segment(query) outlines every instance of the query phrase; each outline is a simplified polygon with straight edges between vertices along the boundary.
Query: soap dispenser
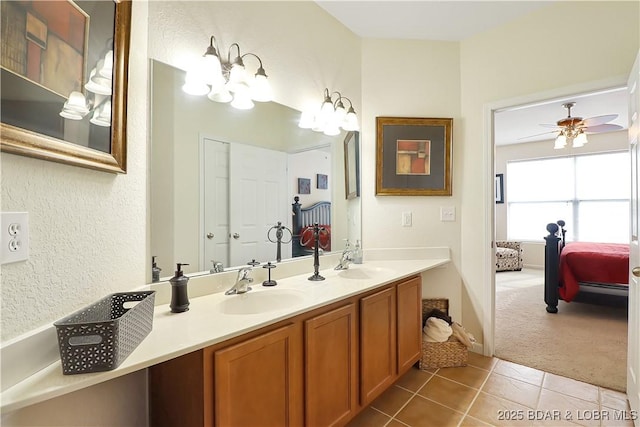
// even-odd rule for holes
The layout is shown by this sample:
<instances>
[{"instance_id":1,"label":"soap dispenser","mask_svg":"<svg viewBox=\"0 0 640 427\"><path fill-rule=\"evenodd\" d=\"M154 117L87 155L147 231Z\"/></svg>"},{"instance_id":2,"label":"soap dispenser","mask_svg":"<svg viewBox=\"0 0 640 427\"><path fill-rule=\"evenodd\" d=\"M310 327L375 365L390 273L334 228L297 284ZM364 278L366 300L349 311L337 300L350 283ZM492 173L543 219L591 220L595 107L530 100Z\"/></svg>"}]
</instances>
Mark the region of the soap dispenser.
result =
<instances>
[{"instance_id":1,"label":"soap dispenser","mask_svg":"<svg viewBox=\"0 0 640 427\"><path fill-rule=\"evenodd\" d=\"M356 264L362 264L363 260L363 256L362 249L360 244L360 240L357 240L355 246L353 257L353 263Z\"/></svg>"},{"instance_id":2,"label":"soap dispenser","mask_svg":"<svg viewBox=\"0 0 640 427\"><path fill-rule=\"evenodd\" d=\"M152 283L159 282L160 278L160 274L161 268L158 267L156 263L156 256L152 256Z\"/></svg>"},{"instance_id":3,"label":"soap dispenser","mask_svg":"<svg viewBox=\"0 0 640 427\"><path fill-rule=\"evenodd\" d=\"M189 310L189 302L187 290L187 285L189 278L184 275L180 267L190 264L181 263L177 263L177 269L174 276L169 280L171 285L171 302L170 304L171 312L178 313L184 312Z\"/></svg>"}]
</instances>

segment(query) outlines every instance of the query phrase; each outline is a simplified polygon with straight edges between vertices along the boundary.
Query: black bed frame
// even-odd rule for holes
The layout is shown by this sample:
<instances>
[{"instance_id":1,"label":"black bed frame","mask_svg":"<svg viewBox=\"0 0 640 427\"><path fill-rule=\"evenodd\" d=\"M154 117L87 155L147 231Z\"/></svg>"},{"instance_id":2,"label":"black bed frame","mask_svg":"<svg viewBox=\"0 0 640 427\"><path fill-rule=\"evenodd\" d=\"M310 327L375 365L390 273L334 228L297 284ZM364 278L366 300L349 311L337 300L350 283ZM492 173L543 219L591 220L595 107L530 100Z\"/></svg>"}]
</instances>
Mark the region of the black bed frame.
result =
<instances>
[{"instance_id":1,"label":"black bed frame","mask_svg":"<svg viewBox=\"0 0 640 427\"><path fill-rule=\"evenodd\" d=\"M565 237L566 231L564 228L565 222L561 220L556 223L551 223L547 224L546 228L549 233L545 238L545 251L544 300L547 305L546 311L550 313L558 313L557 309L559 297L558 291L559 283L559 264L560 254L565 244ZM559 231L562 236L557 236Z\"/></svg>"},{"instance_id":2,"label":"black bed frame","mask_svg":"<svg viewBox=\"0 0 640 427\"><path fill-rule=\"evenodd\" d=\"M331 221L331 202L327 201L322 201L305 208L299 203L299 197L295 195L292 207L292 257L296 257L313 254L313 251L308 250L301 244L300 240L302 230L306 227L318 223L321 225L330 225Z\"/></svg>"},{"instance_id":3,"label":"black bed frame","mask_svg":"<svg viewBox=\"0 0 640 427\"><path fill-rule=\"evenodd\" d=\"M559 270L560 258L561 253L566 243L565 237L566 233L565 227L565 221L560 220L555 223L551 223L547 224L546 228L549 233L545 238L545 251L544 300L547 305L545 310L550 313L557 313L558 309L560 278ZM617 284L583 282L579 282L580 292L573 301L580 302L618 304L625 304L628 293L628 287ZM594 295L599 295L595 299Z\"/></svg>"}]
</instances>

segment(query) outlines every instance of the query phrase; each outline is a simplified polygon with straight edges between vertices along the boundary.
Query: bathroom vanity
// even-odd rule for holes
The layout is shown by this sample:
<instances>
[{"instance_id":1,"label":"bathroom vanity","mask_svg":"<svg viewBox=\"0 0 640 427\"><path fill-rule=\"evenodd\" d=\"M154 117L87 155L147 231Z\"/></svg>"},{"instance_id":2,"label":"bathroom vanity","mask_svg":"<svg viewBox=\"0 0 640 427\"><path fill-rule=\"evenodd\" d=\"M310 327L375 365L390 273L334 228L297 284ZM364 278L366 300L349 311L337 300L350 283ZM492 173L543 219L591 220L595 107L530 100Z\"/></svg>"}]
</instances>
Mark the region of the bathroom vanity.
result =
<instances>
[{"instance_id":1,"label":"bathroom vanity","mask_svg":"<svg viewBox=\"0 0 640 427\"><path fill-rule=\"evenodd\" d=\"M415 275L286 319L269 326L154 366L149 371L149 382L151 415L150 424L154 426L228 426L299 426L303 425L316 426L343 425L379 395L420 358L421 344L421 277Z\"/></svg>"},{"instance_id":2,"label":"bathroom vanity","mask_svg":"<svg viewBox=\"0 0 640 427\"><path fill-rule=\"evenodd\" d=\"M255 279L252 291L239 295L224 295L228 285L224 276L235 277L234 272L206 276L189 283L190 304L188 312L172 313L169 307L169 283L154 284L156 299L152 331L119 367L110 371L76 375L63 375L59 360L20 380L1 394L2 412L8 412L145 369L149 372L150 425L255 425L258 419L260 425L343 425L369 404L420 358L422 272L450 263L448 248L431 248L425 258L405 260L372 260L339 272L330 267L320 271L326 280L318 282L309 281L311 259L303 259L278 267L282 272L299 264L300 272L278 278L276 287L264 287ZM41 341L21 343L21 347L44 348ZM323 264L335 265L338 256L325 255ZM22 357L14 363L28 363L28 358Z\"/></svg>"}]
</instances>

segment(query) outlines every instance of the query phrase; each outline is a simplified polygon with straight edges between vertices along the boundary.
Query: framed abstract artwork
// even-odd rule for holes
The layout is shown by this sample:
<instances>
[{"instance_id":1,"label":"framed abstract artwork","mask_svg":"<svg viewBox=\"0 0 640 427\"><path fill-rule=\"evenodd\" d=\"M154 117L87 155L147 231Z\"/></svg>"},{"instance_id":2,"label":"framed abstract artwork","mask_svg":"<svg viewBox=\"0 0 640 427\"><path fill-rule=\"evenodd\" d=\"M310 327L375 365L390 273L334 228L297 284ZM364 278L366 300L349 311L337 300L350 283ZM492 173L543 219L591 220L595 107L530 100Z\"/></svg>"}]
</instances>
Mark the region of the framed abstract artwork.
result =
<instances>
[{"instance_id":1,"label":"framed abstract artwork","mask_svg":"<svg viewBox=\"0 0 640 427\"><path fill-rule=\"evenodd\" d=\"M0 148L3 152L115 173L126 173L126 110L129 45L131 18L131 0L112 1L58 0L36 0L25 2L1 2L1 13L3 17L2 34L3 46L0 58L1 83Z\"/></svg>"},{"instance_id":2,"label":"framed abstract artwork","mask_svg":"<svg viewBox=\"0 0 640 427\"><path fill-rule=\"evenodd\" d=\"M452 196L452 134L453 118L418 118L376 117L376 195L435 196Z\"/></svg>"}]
</instances>

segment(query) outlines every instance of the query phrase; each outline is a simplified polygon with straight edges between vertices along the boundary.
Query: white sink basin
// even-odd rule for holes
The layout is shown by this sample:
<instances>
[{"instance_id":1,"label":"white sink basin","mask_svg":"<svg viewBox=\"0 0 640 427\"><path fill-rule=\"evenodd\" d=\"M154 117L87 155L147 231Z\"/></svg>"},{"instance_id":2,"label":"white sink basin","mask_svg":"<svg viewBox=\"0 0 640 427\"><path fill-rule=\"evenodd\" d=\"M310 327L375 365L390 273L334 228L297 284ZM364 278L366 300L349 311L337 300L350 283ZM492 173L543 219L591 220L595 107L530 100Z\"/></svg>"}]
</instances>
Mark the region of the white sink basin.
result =
<instances>
[{"instance_id":1,"label":"white sink basin","mask_svg":"<svg viewBox=\"0 0 640 427\"><path fill-rule=\"evenodd\" d=\"M355 267L351 266L348 270L341 270L338 274L339 277L349 279L364 280L369 279L373 279L377 277L383 276L391 271L385 268L379 267L373 267L359 266Z\"/></svg>"},{"instance_id":2,"label":"white sink basin","mask_svg":"<svg viewBox=\"0 0 640 427\"><path fill-rule=\"evenodd\" d=\"M232 295L227 296L219 305L220 313L234 315L258 314L281 310L302 303L305 299L305 295L299 291L289 290L269 289L258 291L250 291L244 294Z\"/></svg>"}]
</instances>

